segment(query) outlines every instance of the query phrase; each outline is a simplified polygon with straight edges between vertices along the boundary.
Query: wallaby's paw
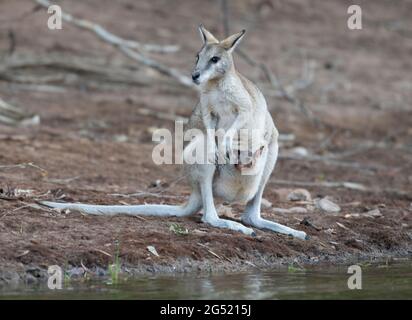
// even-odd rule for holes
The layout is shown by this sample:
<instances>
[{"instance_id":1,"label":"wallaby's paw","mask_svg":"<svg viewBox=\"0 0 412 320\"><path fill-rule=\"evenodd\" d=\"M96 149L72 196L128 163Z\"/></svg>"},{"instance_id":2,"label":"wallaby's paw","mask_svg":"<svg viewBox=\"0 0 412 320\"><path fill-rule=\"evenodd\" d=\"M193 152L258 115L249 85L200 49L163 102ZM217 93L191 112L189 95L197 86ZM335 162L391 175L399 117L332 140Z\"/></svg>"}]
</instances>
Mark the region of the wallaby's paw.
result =
<instances>
[{"instance_id":1,"label":"wallaby's paw","mask_svg":"<svg viewBox=\"0 0 412 320\"><path fill-rule=\"evenodd\" d=\"M208 153L207 155L206 162L207 160L206 164L215 164L217 159L216 155L213 153Z\"/></svg>"},{"instance_id":2,"label":"wallaby's paw","mask_svg":"<svg viewBox=\"0 0 412 320\"><path fill-rule=\"evenodd\" d=\"M213 141L213 144L208 144L207 153L207 158L206 156L207 164L216 164L218 160L218 150L216 145Z\"/></svg>"},{"instance_id":3,"label":"wallaby's paw","mask_svg":"<svg viewBox=\"0 0 412 320\"><path fill-rule=\"evenodd\" d=\"M310 238L311 237L304 232L302 231L295 231L295 233L291 235L299 239L304 240L309 240Z\"/></svg>"},{"instance_id":4,"label":"wallaby's paw","mask_svg":"<svg viewBox=\"0 0 412 320\"><path fill-rule=\"evenodd\" d=\"M243 234L255 237L256 235L255 231L253 229L243 226L242 227L240 230L237 230L243 233Z\"/></svg>"},{"instance_id":5,"label":"wallaby's paw","mask_svg":"<svg viewBox=\"0 0 412 320\"><path fill-rule=\"evenodd\" d=\"M242 221L246 224L255 227L259 229L268 230L279 233L289 235L302 240L308 240L309 236L303 231L296 230L286 226L261 218L255 219L251 219L249 214L246 212L242 217Z\"/></svg>"},{"instance_id":6,"label":"wallaby's paw","mask_svg":"<svg viewBox=\"0 0 412 320\"><path fill-rule=\"evenodd\" d=\"M219 149L219 153L223 156L227 163L228 161L229 163L233 152L233 148L234 138L236 131L232 130L228 130L224 136L220 144Z\"/></svg>"}]
</instances>

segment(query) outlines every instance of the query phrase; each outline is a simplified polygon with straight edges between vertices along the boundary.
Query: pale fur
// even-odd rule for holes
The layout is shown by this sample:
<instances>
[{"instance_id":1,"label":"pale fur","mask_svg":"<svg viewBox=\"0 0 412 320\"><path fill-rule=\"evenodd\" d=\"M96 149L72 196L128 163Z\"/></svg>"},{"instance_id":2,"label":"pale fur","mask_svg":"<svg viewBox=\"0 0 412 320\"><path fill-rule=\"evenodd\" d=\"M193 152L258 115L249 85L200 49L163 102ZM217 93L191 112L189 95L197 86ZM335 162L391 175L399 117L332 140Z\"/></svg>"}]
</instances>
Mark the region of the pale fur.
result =
<instances>
[{"instance_id":1,"label":"pale fur","mask_svg":"<svg viewBox=\"0 0 412 320\"><path fill-rule=\"evenodd\" d=\"M245 31L234 35L220 42L208 31L201 25L200 30L204 44L200 54L221 54L221 64L216 62L216 66L206 65L211 57L201 56L194 69L194 73L203 72L199 77L200 93L200 99L191 116L186 129L200 129L207 137L207 129L224 129L226 133L232 129L236 131L243 129L260 129L258 143L261 153L256 150L250 150L252 154L258 154L251 168L244 168L240 170L237 165L229 163L219 164L218 163L183 165L192 189L188 203L182 206L155 205L115 206L92 205L69 203L41 202L46 205L54 208L79 210L86 213L101 215L126 214L131 215L172 216L185 216L193 214L203 208L203 214L202 221L216 227L232 229L248 235L254 235L254 230L236 221L222 219L218 216L214 202L214 198L220 198L228 202L241 202L246 203L246 209L242 216L242 221L249 226L291 235L297 238L304 239L308 236L304 232L293 229L262 218L260 213L261 201L265 185L276 163L278 152L278 132L268 111L264 96L254 84L236 71L232 59L232 53ZM232 151L233 134L226 134L222 144L217 146L220 154L227 155ZM195 139L189 144L191 148L199 141ZM253 170L253 174L248 174L247 170Z\"/></svg>"}]
</instances>

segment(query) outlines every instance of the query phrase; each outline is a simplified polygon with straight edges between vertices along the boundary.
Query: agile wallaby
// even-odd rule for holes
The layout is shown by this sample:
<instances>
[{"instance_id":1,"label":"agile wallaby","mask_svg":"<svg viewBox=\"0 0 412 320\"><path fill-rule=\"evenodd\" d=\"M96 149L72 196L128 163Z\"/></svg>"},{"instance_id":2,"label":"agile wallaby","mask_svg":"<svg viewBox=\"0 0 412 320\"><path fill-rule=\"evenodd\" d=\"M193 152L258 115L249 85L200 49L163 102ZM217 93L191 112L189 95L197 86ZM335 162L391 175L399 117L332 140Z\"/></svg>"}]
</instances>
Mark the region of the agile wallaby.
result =
<instances>
[{"instance_id":1,"label":"agile wallaby","mask_svg":"<svg viewBox=\"0 0 412 320\"><path fill-rule=\"evenodd\" d=\"M217 153L227 160L233 154L235 134L242 129L252 130L257 129L261 132L256 149L251 150L253 161L247 164L226 162L218 163L213 159L202 164L185 164L185 171L192 189L188 202L182 206L160 205L143 205L121 206L91 205L76 203L60 203L44 201L44 205L55 208L78 210L88 214L103 215L124 214L128 215L177 216L181 217L194 214L203 208L202 221L216 227L239 231L248 235L255 235L254 230L238 222L219 218L214 203L214 196L230 202L246 202L246 207L242 217L243 223L249 226L290 235L302 239L307 239L306 233L262 218L260 209L263 191L277 160L278 152L278 132L268 111L264 96L256 86L236 71L233 61L232 53L245 34L244 30L221 41L218 40L200 24L199 29L203 41L203 45L197 56L197 60L192 75L193 82L200 87L200 100L190 117L187 129L193 128L200 129L210 140L215 141L215 137L210 135L210 129L223 129L225 133ZM194 139L185 148L184 152L193 149L198 140ZM243 169L253 169L253 174L244 174Z\"/></svg>"}]
</instances>

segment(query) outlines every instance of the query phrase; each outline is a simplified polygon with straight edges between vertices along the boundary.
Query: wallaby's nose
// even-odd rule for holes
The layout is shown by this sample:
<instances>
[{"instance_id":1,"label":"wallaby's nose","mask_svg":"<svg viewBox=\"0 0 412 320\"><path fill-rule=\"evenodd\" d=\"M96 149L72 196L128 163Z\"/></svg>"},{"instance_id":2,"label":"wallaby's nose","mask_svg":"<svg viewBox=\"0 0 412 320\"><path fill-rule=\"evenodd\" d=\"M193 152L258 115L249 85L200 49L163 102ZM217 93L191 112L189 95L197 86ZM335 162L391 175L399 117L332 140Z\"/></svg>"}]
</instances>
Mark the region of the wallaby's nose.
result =
<instances>
[{"instance_id":1,"label":"wallaby's nose","mask_svg":"<svg viewBox=\"0 0 412 320\"><path fill-rule=\"evenodd\" d=\"M200 77L200 72L194 72L196 73L192 73L192 80L195 81Z\"/></svg>"}]
</instances>

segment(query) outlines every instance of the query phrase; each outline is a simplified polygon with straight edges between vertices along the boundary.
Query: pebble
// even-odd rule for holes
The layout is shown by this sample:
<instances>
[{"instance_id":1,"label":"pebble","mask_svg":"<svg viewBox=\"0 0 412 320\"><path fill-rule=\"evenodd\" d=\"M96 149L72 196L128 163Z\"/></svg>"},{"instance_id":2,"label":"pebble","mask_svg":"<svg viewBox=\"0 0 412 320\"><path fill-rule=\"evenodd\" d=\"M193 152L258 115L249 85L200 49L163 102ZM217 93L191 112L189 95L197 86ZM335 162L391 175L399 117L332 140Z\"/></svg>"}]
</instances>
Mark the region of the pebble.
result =
<instances>
[{"instance_id":1,"label":"pebble","mask_svg":"<svg viewBox=\"0 0 412 320\"><path fill-rule=\"evenodd\" d=\"M113 140L116 142L127 142L129 139L130 138L126 135L122 134L118 134L113 136Z\"/></svg>"},{"instance_id":2,"label":"pebble","mask_svg":"<svg viewBox=\"0 0 412 320\"><path fill-rule=\"evenodd\" d=\"M278 199L281 202L285 202L289 200L287 198L289 194L290 193L294 190L290 188L277 188L279 189L275 189L274 191L277 197L277 201Z\"/></svg>"},{"instance_id":3,"label":"pebble","mask_svg":"<svg viewBox=\"0 0 412 320\"><path fill-rule=\"evenodd\" d=\"M305 148L303 147L297 147L293 148L289 150L291 154L299 156L305 157L309 155L309 151Z\"/></svg>"},{"instance_id":4,"label":"pebble","mask_svg":"<svg viewBox=\"0 0 412 320\"><path fill-rule=\"evenodd\" d=\"M288 194L287 199L287 200L292 201L311 201L311 195L309 191L305 189L296 189L294 190Z\"/></svg>"},{"instance_id":5,"label":"pebble","mask_svg":"<svg viewBox=\"0 0 412 320\"><path fill-rule=\"evenodd\" d=\"M268 209L272 207L272 203L268 200L264 198L262 198L261 202L261 206L266 209Z\"/></svg>"},{"instance_id":6,"label":"pebble","mask_svg":"<svg viewBox=\"0 0 412 320\"><path fill-rule=\"evenodd\" d=\"M341 211L341 208L335 203L326 197L323 198L314 200L317 207L318 208L326 212L331 212L336 213Z\"/></svg>"},{"instance_id":7,"label":"pebble","mask_svg":"<svg viewBox=\"0 0 412 320\"><path fill-rule=\"evenodd\" d=\"M377 208L372 210L371 210L363 214L366 216L371 217L372 217L376 218L381 217L383 216L379 209Z\"/></svg>"}]
</instances>

